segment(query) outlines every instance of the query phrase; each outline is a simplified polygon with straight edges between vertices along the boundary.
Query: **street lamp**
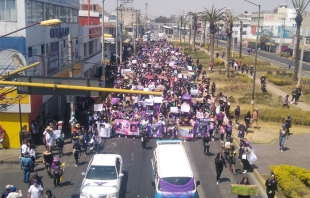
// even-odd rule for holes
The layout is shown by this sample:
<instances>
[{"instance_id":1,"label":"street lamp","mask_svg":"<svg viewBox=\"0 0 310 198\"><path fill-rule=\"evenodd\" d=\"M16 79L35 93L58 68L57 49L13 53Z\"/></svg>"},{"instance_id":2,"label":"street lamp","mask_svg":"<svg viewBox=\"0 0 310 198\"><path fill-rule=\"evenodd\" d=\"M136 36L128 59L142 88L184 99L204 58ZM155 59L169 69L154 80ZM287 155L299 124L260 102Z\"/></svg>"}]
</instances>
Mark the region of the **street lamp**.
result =
<instances>
[{"instance_id":1,"label":"street lamp","mask_svg":"<svg viewBox=\"0 0 310 198\"><path fill-rule=\"evenodd\" d=\"M254 103L255 87L256 72L257 60L257 55L258 37L260 21L260 15L261 5L259 5L247 0L245 0L245 1L254 5L258 7L259 10L258 15L258 22L256 34L256 40L255 51L254 68L253 82L252 89L251 106L251 113L255 112L254 111Z\"/></svg>"},{"instance_id":2,"label":"street lamp","mask_svg":"<svg viewBox=\"0 0 310 198\"><path fill-rule=\"evenodd\" d=\"M40 24L42 26L57 26L61 24L62 22L58 19L49 19L51 20L40 21L42 22L37 22L27 26L14 31L6 34L5 35L1 35L0 38L5 37L12 34L27 28Z\"/></svg>"}]
</instances>

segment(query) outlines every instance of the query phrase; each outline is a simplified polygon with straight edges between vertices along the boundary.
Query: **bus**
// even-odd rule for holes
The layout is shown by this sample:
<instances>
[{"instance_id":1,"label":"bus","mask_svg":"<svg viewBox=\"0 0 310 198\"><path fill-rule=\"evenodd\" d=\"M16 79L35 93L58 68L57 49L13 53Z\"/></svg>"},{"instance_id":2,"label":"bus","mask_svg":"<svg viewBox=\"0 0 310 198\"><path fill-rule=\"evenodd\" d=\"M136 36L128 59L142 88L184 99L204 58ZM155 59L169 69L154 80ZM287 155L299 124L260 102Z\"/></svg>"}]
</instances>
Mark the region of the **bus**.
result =
<instances>
[{"instance_id":1,"label":"bus","mask_svg":"<svg viewBox=\"0 0 310 198\"><path fill-rule=\"evenodd\" d=\"M151 159L152 169L152 184L155 188L155 198L198 198L196 186L200 185L200 181L195 181L190 164L181 140L157 140L156 142L157 146L154 152L153 158Z\"/></svg>"}]
</instances>

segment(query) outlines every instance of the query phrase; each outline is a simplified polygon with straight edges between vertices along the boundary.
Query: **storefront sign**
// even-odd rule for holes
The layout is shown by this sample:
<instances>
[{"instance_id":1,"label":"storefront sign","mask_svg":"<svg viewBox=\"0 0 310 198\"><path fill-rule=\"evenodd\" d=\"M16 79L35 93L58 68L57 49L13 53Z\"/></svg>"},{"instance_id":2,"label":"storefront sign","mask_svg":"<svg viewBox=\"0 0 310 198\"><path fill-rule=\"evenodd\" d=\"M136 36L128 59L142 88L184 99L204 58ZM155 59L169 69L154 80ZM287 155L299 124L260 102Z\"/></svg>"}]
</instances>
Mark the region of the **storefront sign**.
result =
<instances>
[{"instance_id":1,"label":"storefront sign","mask_svg":"<svg viewBox=\"0 0 310 198\"><path fill-rule=\"evenodd\" d=\"M50 30L50 37L53 38L62 38L64 36L68 36L69 32L69 27L64 28L63 29L60 25L59 28L54 28Z\"/></svg>"},{"instance_id":2,"label":"storefront sign","mask_svg":"<svg viewBox=\"0 0 310 198\"><path fill-rule=\"evenodd\" d=\"M102 28L100 27L96 27L92 28L89 28L89 38L92 39L100 37L102 34Z\"/></svg>"}]
</instances>

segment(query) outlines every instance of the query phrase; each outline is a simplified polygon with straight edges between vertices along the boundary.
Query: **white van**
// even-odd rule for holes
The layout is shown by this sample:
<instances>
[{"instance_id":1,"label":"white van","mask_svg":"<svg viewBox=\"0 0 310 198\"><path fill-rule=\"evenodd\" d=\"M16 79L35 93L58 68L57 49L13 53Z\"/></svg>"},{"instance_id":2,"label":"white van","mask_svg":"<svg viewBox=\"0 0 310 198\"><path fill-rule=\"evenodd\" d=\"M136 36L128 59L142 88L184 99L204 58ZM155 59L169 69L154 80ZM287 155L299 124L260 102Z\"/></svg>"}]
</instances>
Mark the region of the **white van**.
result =
<instances>
[{"instance_id":1,"label":"white van","mask_svg":"<svg viewBox=\"0 0 310 198\"><path fill-rule=\"evenodd\" d=\"M155 186L155 198L190 198L197 198L197 191L196 186L200 185L200 181L195 182L195 181L186 153L181 140L156 140L157 146L154 152L154 155L151 161L152 167L152 177L153 175L152 185Z\"/></svg>"},{"instance_id":2,"label":"white van","mask_svg":"<svg viewBox=\"0 0 310 198\"><path fill-rule=\"evenodd\" d=\"M112 154L96 154L91 159L87 168L86 173L84 171L82 174L84 177L80 190L80 198L102 197L109 198L118 198L119 196L120 189L123 175L122 170L123 165L122 162L122 158L120 155Z\"/></svg>"}]
</instances>

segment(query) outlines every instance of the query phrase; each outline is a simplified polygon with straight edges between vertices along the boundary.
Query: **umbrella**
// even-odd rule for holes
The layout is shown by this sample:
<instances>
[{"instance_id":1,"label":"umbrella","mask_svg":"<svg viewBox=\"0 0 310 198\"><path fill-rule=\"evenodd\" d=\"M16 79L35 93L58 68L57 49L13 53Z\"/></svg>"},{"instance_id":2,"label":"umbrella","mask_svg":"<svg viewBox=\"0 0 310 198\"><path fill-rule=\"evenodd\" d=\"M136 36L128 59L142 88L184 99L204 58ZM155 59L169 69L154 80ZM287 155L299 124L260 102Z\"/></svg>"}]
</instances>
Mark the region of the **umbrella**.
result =
<instances>
[{"instance_id":1,"label":"umbrella","mask_svg":"<svg viewBox=\"0 0 310 198\"><path fill-rule=\"evenodd\" d=\"M191 98L191 96L187 94L184 94L182 97L182 99L186 100L190 100Z\"/></svg>"},{"instance_id":2,"label":"umbrella","mask_svg":"<svg viewBox=\"0 0 310 198\"><path fill-rule=\"evenodd\" d=\"M148 49L147 48L143 48L142 51L147 51Z\"/></svg>"},{"instance_id":3,"label":"umbrella","mask_svg":"<svg viewBox=\"0 0 310 198\"><path fill-rule=\"evenodd\" d=\"M154 79L154 76L152 75L147 75L146 78L149 79Z\"/></svg>"}]
</instances>

